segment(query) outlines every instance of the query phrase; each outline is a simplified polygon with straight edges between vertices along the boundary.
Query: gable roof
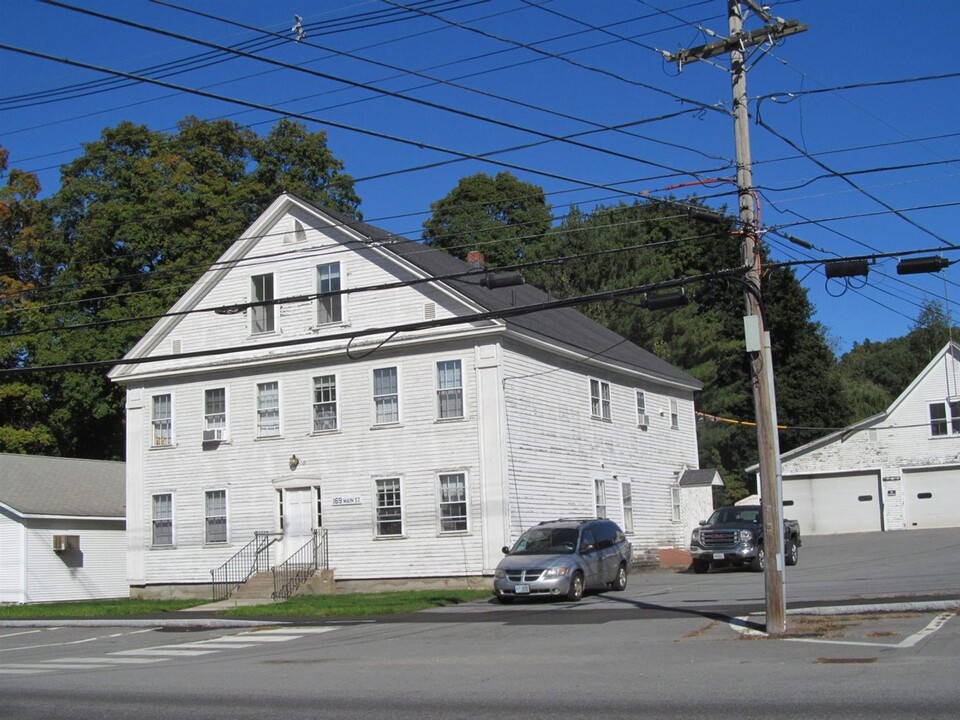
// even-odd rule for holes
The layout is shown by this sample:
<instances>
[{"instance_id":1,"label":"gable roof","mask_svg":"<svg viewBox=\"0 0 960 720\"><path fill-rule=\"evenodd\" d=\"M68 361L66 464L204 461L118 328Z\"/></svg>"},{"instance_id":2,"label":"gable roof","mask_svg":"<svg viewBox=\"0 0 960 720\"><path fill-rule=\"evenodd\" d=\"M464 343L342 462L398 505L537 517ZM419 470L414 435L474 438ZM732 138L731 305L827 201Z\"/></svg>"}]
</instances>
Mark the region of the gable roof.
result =
<instances>
[{"instance_id":1,"label":"gable roof","mask_svg":"<svg viewBox=\"0 0 960 720\"><path fill-rule=\"evenodd\" d=\"M577 354L601 358L620 368L649 375L659 380L697 390L702 389L702 383L690 375L572 308L559 308L534 312L505 319L508 330L531 340L561 347ZM444 251L396 236L385 230L351 218L338 212L324 209L298 198L301 202L351 228L372 240L386 242L385 248L418 268L427 276L436 277L468 272L474 267ZM494 312L527 305L535 305L557 299L531 285L491 288L481 285L482 274L441 281L485 310Z\"/></svg>"},{"instance_id":2,"label":"gable roof","mask_svg":"<svg viewBox=\"0 0 960 720\"><path fill-rule=\"evenodd\" d=\"M781 460L788 460L802 455L840 440L853 433L867 429L884 421L901 405L905 402L926 377L933 371L948 354L960 361L960 344L951 340L935 355L928 364L914 379L900 395L882 412L859 421L839 430L830 433L789 451L781 454ZM744 470L748 473L758 473L760 464L754 464ZM954 386L954 395L960 394L959 390ZM948 384L952 380L948 377Z\"/></svg>"},{"instance_id":3,"label":"gable roof","mask_svg":"<svg viewBox=\"0 0 960 720\"><path fill-rule=\"evenodd\" d=\"M495 320L496 324L520 340L556 352L566 353L576 359L583 359L684 389L699 390L703 384L690 375L571 308L553 308ZM443 251L401 237L338 212L322 208L291 193L284 193L278 197L215 264L223 269L251 248L261 230L293 207L314 214L326 224L331 222L358 237L385 256L426 278L440 277L474 270L473 266ZM484 273L476 272L466 277L437 280L435 285L444 287L481 312L495 313L523 306L534 306L557 299L530 285L489 289L480 284ZM174 312L182 313L196 307L210 289L226 271L221 269L204 275L174 306ZM128 359L146 356L180 320L180 316L161 319L127 355ZM119 364L108 375L116 381L129 372Z\"/></svg>"},{"instance_id":4,"label":"gable roof","mask_svg":"<svg viewBox=\"0 0 960 720\"><path fill-rule=\"evenodd\" d=\"M715 468L709 468L705 469L684 469L679 479L679 486L684 487L711 486L723 487L724 483L718 472Z\"/></svg>"},{"instance_id":5,"label":"gable roof","mask_svg":"<svg viewBox=\"0 0 960 720\"><path fill-rule=\"evenodd\" d=\"M20 517L66 517L92 519L125 519L125 463L120 462L0 453L0 505L4 506Z\"/></svg>"}]
</instances>

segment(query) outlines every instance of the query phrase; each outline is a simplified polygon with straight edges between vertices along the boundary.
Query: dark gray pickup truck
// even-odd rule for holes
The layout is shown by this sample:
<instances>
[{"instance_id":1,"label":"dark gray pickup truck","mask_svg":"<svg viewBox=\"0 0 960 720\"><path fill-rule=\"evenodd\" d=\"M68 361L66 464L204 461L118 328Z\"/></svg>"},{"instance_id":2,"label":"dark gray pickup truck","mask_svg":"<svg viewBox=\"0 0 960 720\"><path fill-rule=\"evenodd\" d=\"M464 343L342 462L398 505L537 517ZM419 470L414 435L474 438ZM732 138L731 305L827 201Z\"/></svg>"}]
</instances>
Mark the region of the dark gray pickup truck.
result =
<instances>
[{"instance_id":1,"label":"dark gray pickup truck","mask_svg":"<svg viewBox=\"0 0 960 720\"><path fill-rule=\"evenodd\" d=\"M697 573L706 573L711 567L748 566L752 571L763 572L766 558L763 542L764 533L760 505L744 505L719 508L705 521L692 531L690 546L693 570ZM784 519L784 557L787 565L796 565L801 544L799 522Z\"/></svg>"}]
</instances>

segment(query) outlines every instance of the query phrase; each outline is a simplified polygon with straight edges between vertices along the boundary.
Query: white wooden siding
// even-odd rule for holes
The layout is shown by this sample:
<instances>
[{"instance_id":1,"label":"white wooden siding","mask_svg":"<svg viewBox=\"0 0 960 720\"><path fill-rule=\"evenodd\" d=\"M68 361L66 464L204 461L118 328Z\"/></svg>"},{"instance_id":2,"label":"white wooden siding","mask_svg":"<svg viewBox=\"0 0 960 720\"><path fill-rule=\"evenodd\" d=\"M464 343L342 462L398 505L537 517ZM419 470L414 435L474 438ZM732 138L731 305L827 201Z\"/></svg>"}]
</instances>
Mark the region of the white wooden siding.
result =
<instances>
[{"instance_id":1,"label":"white wooden siding","mask_svg":"<svg viewBox=\"0 0 960 720\"><path fill-rule=\"evenodd\" d=\"M5 510L0 507L0 603L20 603L25 602L25 596L23 584L24 558L24 535L22 523L7 514Z\"/></svg>"},{"instance_id":2,"label":"white wooden siding","mask_svg":"<svg viewBox=\"0 0 960 720\"><path fill-rule=\"evenodd\" d=\"M634 532L632 538L636 550L683 544L683 524L671 521L671 489L682 467L698 467L692 394L566 362L513 345L505 347L504 372L510 525L512 540L533 523L553 518L593 516L595 506L594 480L603 478L608 489L607 515L622 524L622 505L616 502L618 482L631 482L633 491ZM611 421L591 418L589 377L597 377L611 384ZM635 389L644 389L650 424L644 429L637 426ZM679 405L680 429L670 428L670 399L675 399Z\"/></svg>"},{"instance_id":3,"label":"white wooden siding","mask_svg":"<svg viewBox=\"0 0 960 720\"><path fill-rule=\"evenodd\" d=\"M144 520L138 550L142 552L149 583L210 582L210 572L251 540L256 530L277 531L277 487L319 487L329 543L330 561L340 579L480 574L481 520L474 350L472 343L460 343L411 355L395 356L386 348L362 361L322 366L304 363L244 376L234 372L179 379L177 386L149 385L145 394L176 388L175 422L179 428L175 447L152 450L148 445L148 418L142 418L143 490L139 501ZM465 534L440 534L437 513L437 473L460 472L467 474L470 530ZM375 539L375 477L403 477L404 538ZM373 427L371 368L392 365L399 367L402 422L397 426ZM465 417L459 420L436 421L435 366L437 360L460 359L463 367ZM226 385L231 403L229 442L204 446L201 441L203 389L212 383ZM314 375L336 373L341 426L336 432L312 433L312 384ZM280 381L283 434L278 438L256 439L256 383L275 379ZM203 545L204 491L224 487L228 494L230 538L226 545ZM175 546L171 549L150 547L151 495L174 492ZM334 496L361 497L361 505L332 505ZM301 463L291 472L289 460L295 454Z\"/></svg>"},{"instance_id":4,"label":"white wooden siding","mask_svg":"<svg viewBox=\"0 0 960 720\"><path fill-rule=\"evenodd\" d=\"M0 547L4 547L0 570L1 585L0 600L7 602L29 603L117 598L129 595L125 559L126 542L122 521L46 520L31 520L21 523L0 514ZM53 550L53 535L77 535L80 540L80 550L58 553ZM20 554L8 558L6 547L7 538L13 540L9 549Z\"/></svg>"}]
</instances>

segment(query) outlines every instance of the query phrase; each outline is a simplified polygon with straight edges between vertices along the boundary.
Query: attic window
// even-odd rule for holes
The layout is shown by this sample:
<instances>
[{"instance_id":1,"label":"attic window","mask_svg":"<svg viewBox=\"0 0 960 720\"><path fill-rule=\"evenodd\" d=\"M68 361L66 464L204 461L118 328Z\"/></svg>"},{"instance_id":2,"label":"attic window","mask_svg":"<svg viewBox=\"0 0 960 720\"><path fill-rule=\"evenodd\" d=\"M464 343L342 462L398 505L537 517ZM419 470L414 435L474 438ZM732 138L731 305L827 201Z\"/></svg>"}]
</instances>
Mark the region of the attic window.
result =
<instances>
[{"instance_id":1,"label":"attic window","mask_svg":"<svg viewBox=\"0 0 960 720\"><path fill-rule=\"evenodd\" d=\"M304 242L306 239L306 235L305 230L302 224L298 221L294 219L294 238L295 242Z\"/></svg>"}]
</instances>

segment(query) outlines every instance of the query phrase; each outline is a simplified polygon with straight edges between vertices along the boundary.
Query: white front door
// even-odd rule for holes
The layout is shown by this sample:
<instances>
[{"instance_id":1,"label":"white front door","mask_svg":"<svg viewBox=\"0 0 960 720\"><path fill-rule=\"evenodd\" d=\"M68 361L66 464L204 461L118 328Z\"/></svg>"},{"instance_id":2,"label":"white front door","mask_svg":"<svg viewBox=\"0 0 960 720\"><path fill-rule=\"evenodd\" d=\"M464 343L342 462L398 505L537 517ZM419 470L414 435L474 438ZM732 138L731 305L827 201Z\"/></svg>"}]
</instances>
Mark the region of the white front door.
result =
<instances>
[{"instance_id":1,"label":"white front door","mask_svg":"<svg viewBox=\"0 0 960 720\"><path fill-rule=\"evenodd\" d=\"M281 560L284 560L295 552L307 542L314 528L314 488L288 488L284 492L283 515L283 551Z\"/></svg>"}]
</instances>

